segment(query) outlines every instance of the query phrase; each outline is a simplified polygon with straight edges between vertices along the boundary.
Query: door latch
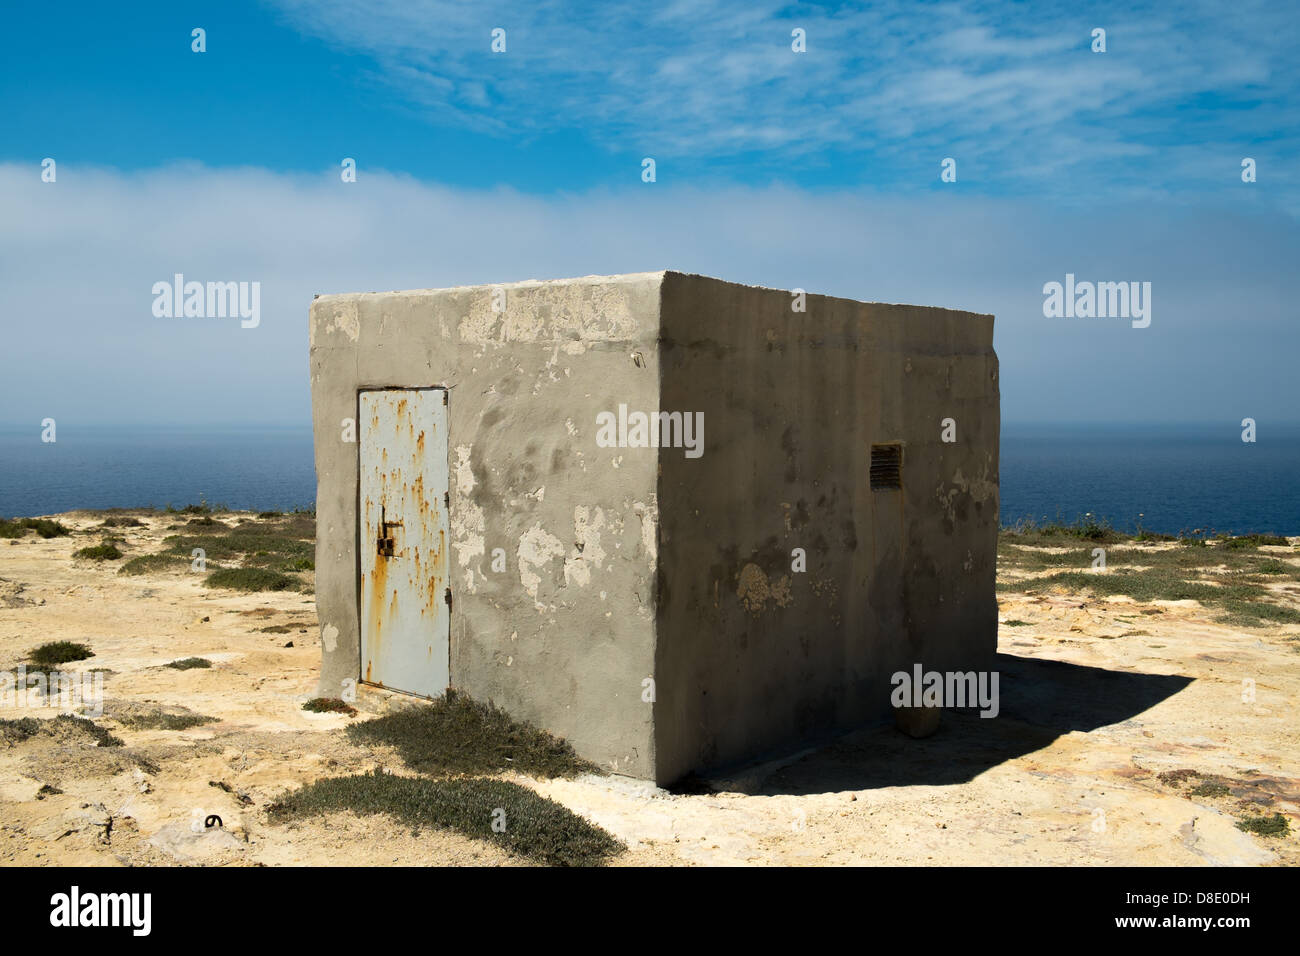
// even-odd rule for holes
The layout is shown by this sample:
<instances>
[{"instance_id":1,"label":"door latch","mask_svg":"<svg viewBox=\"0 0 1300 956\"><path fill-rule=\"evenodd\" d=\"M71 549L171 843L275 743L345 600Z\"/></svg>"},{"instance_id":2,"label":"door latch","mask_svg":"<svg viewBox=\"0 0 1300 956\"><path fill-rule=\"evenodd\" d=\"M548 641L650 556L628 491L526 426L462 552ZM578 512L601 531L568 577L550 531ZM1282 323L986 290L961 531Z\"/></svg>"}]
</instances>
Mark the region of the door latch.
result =
<instances>
[{"instance_id":1,"label":"door latch","mask_svg":"<svg viewBox=\"0 0 1300 956\"><path fill-rule=\"evenodd\" d=\"M391 522L386 520L385 508L381 504L381 516L377 546L377 553L382 556L394 556L395 540L391 533L390 528L402 527L402 522Z\"/></svg>"}]
</instances>

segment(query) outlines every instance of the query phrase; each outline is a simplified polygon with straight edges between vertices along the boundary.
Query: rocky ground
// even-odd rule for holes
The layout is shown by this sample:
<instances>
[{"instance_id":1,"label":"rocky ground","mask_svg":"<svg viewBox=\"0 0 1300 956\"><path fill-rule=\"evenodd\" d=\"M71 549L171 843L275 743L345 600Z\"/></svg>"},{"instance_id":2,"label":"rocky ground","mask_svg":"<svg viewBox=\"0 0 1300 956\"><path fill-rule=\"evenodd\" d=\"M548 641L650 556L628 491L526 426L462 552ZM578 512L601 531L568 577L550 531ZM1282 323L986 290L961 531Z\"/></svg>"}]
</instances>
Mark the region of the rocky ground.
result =
<instances>
[{"instance_id":1,"label":"rocky ground","mask_svg":"<svg viewBox=\"0 0 1300 956\"><path fill-rule=\"evenodd\" d=\"M591 776L543 781L512 777L603 827L629 845L612 865L851 864L1291 865L1300 860L1300 721L1296 721L1300 689L1300 554L1291 543L1250 549L1250 561L1195 572L1216 588L1236 573L1281 610L1267 620L1234 619L1211 599L1096 597L1073 584L1037 584L1069 565L1071 548L1026 540L1004 544L1000 575L1002 713L995 721L946 711L938 734L918 741L881 726L708 785L715 792L672 794L625 778ZM288 864L524 864L488 842L347 813L272 825L264 809L276 796L318 778L399 764L393 752L352 745L340 728L405 702L363 690L357 717L303 711L313 693L320 651L309 572L290 553L260 562L288 579L284 590L246 593L211 587L179 561L137 562L137 574L118 573L125 561L164 550L166 535L202 533L191 517L153 512L120 513L140 523L104 528L101 512L54 516L72 535L0 539L0 668L13 672L37 644L63 640L89 644L96 655L62 669L104 674L105 712L94 722L125 743L100 747L77 726L0 734L0 862L11 865ZM1126 544L1128 563L1104 574L1182 561L1177 542ZM1281 813L1291 832L1273 837L1242 830L1238 823ZM0 702L0 720L54 717L55 709L22 707L14 697ZM101 561L73 554L109 536L124 556ZM174 669L165 665L191 656L209 660L210 668ZM259 520L253 515L222 515L226 524ZM193 826L216 813L221 828Z\"/></svg>"}]
</instances>

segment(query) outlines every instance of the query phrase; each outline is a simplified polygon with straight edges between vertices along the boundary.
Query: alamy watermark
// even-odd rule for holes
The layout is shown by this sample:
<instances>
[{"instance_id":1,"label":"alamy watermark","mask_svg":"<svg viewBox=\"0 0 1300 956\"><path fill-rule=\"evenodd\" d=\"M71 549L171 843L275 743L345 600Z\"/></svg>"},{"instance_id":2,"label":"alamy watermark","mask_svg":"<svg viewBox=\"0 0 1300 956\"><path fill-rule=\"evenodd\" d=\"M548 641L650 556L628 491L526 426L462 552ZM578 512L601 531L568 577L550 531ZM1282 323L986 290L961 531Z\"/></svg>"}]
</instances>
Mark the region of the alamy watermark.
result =
<instances>
[{"instance_id":1,"label":"alamy watermark","mask_svg":"<svg viewBox=\"0 0 1300 956\"><path fill-rule=\"evenodd\" d=\"M151 291L155 297L152 308L153 316L161 318L215 318L240 317L242 328L256 328L260 323L260 281L218 282L186 282L182 273L176 273L171 282L161 281L154 283Z\"/></svg>"},{"instance_id":2,"label":"alamy watermark","mask_svg":"<svg viewBox=\"0 0 1300 956\"><path fill-rule=\"evenodd\" d=\"M891 704L896 708L910 707L951 708L979 707L981 718L994 718L999 712L999 672L980 671L954 672L923 671L921 664L916 663L911 674L905 671L895 672L890 679L894 689L891 694Z\"/></svg>"},{"instance_id":3,"label":"alamy watermark","mask_svg":"<svg viewBox=\"0 0 1300 956\"><path fill-rule=\"evenodd\" d=\"M63 928L90 927L114 927L129 928L136 937L149 936L151 931L152 895L148 892L94 893L81 891L78 885L72 885L67 893L56 893L50 897L51 910L49 920L51 926Z\"/></svg>"},{"instance_id":4,"label":"alamy watermark","mask_svg":"<svg viewBox=\"0 0 1300 956\"><path fill-rule=\"evenodd\" d=\"M686 458L700 458L704 449L704 412L628 412L627 404L619 404L617 414L605 410L596 415L597 432L596 439L597 446L603 448L683 448Z\"/></svg>"},{"instance_id":5,"label":"alamy watermark","mask_svg":"<svg viewBox=\"0 0 1300 956\"><path fill-rule=\"evenodd\" d=\"M7 671L0 672L0 707L31 707L56 708L62 711L80 710L91 717L102 717L104 696L102 671L77 673L68 671L28 672L25 664L19 664L15 673Z\"/></svg>"},{"instance_id":6,"label":"alamy watermark","mask_svg":"<svg viewBox=\"0 0 1300 956\"><path fill-rule=\"evenodd\" d=\"M1044 295L1043 316L1050 318L1130 318L1132 327L1145 328L1150 325L1152 285L1151 281L1139 282L1076 282L1074 274L1067 273L1064 284L1054 281L1046 283L1042 290Z\"/></svg>"}]
</instances>

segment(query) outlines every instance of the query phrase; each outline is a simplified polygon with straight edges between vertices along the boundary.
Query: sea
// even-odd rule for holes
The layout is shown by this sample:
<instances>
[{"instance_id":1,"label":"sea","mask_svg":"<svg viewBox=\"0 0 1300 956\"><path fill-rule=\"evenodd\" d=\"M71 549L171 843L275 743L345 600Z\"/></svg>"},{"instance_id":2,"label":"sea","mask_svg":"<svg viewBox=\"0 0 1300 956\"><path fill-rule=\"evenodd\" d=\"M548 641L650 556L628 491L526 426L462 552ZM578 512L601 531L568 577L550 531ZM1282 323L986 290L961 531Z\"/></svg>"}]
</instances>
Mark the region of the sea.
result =
<instances>
[{"instance_id":1,"label":"sea","mask_svg":"<svg viewBox=\"0 0 1300 956\"><path fill-rule=\"evenodd\" d=\"M1036 424L1003 422L1000 461L1002 525L1096 519L1124 531L1258 533L1300 535L1300 425L1258 424L1254 442L1244 442L1239 422L1196 424ZM315 481L311 427L81 426L60 422L54 443L42 442L40 426L0 426L0 517L30 517L78 509L151 506L160 508L204 502L239 510L285 510L314 507Z\"/></svg>"}]
</instances>

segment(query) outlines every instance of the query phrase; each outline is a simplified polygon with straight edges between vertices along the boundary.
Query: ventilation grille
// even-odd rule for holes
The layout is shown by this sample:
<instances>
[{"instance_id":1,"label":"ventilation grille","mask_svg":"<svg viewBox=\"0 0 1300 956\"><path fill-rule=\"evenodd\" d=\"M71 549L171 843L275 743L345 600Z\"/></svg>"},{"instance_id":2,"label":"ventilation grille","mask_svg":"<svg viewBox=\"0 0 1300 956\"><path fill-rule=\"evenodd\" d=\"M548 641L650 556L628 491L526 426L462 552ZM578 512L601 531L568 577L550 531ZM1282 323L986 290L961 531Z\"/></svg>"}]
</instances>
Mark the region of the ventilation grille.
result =
<instances>
[{"instance_id":1,"label":"ventilation grille","mask_svg":"<svg viewBox=\"0 0 1300 956\"><path fill-rule=\"evenodd\" d=\"M870 485L872 490L891 489L901 489L902 445L897 443L877 444L871 446Z\"/></svg>"}]
</instances>

